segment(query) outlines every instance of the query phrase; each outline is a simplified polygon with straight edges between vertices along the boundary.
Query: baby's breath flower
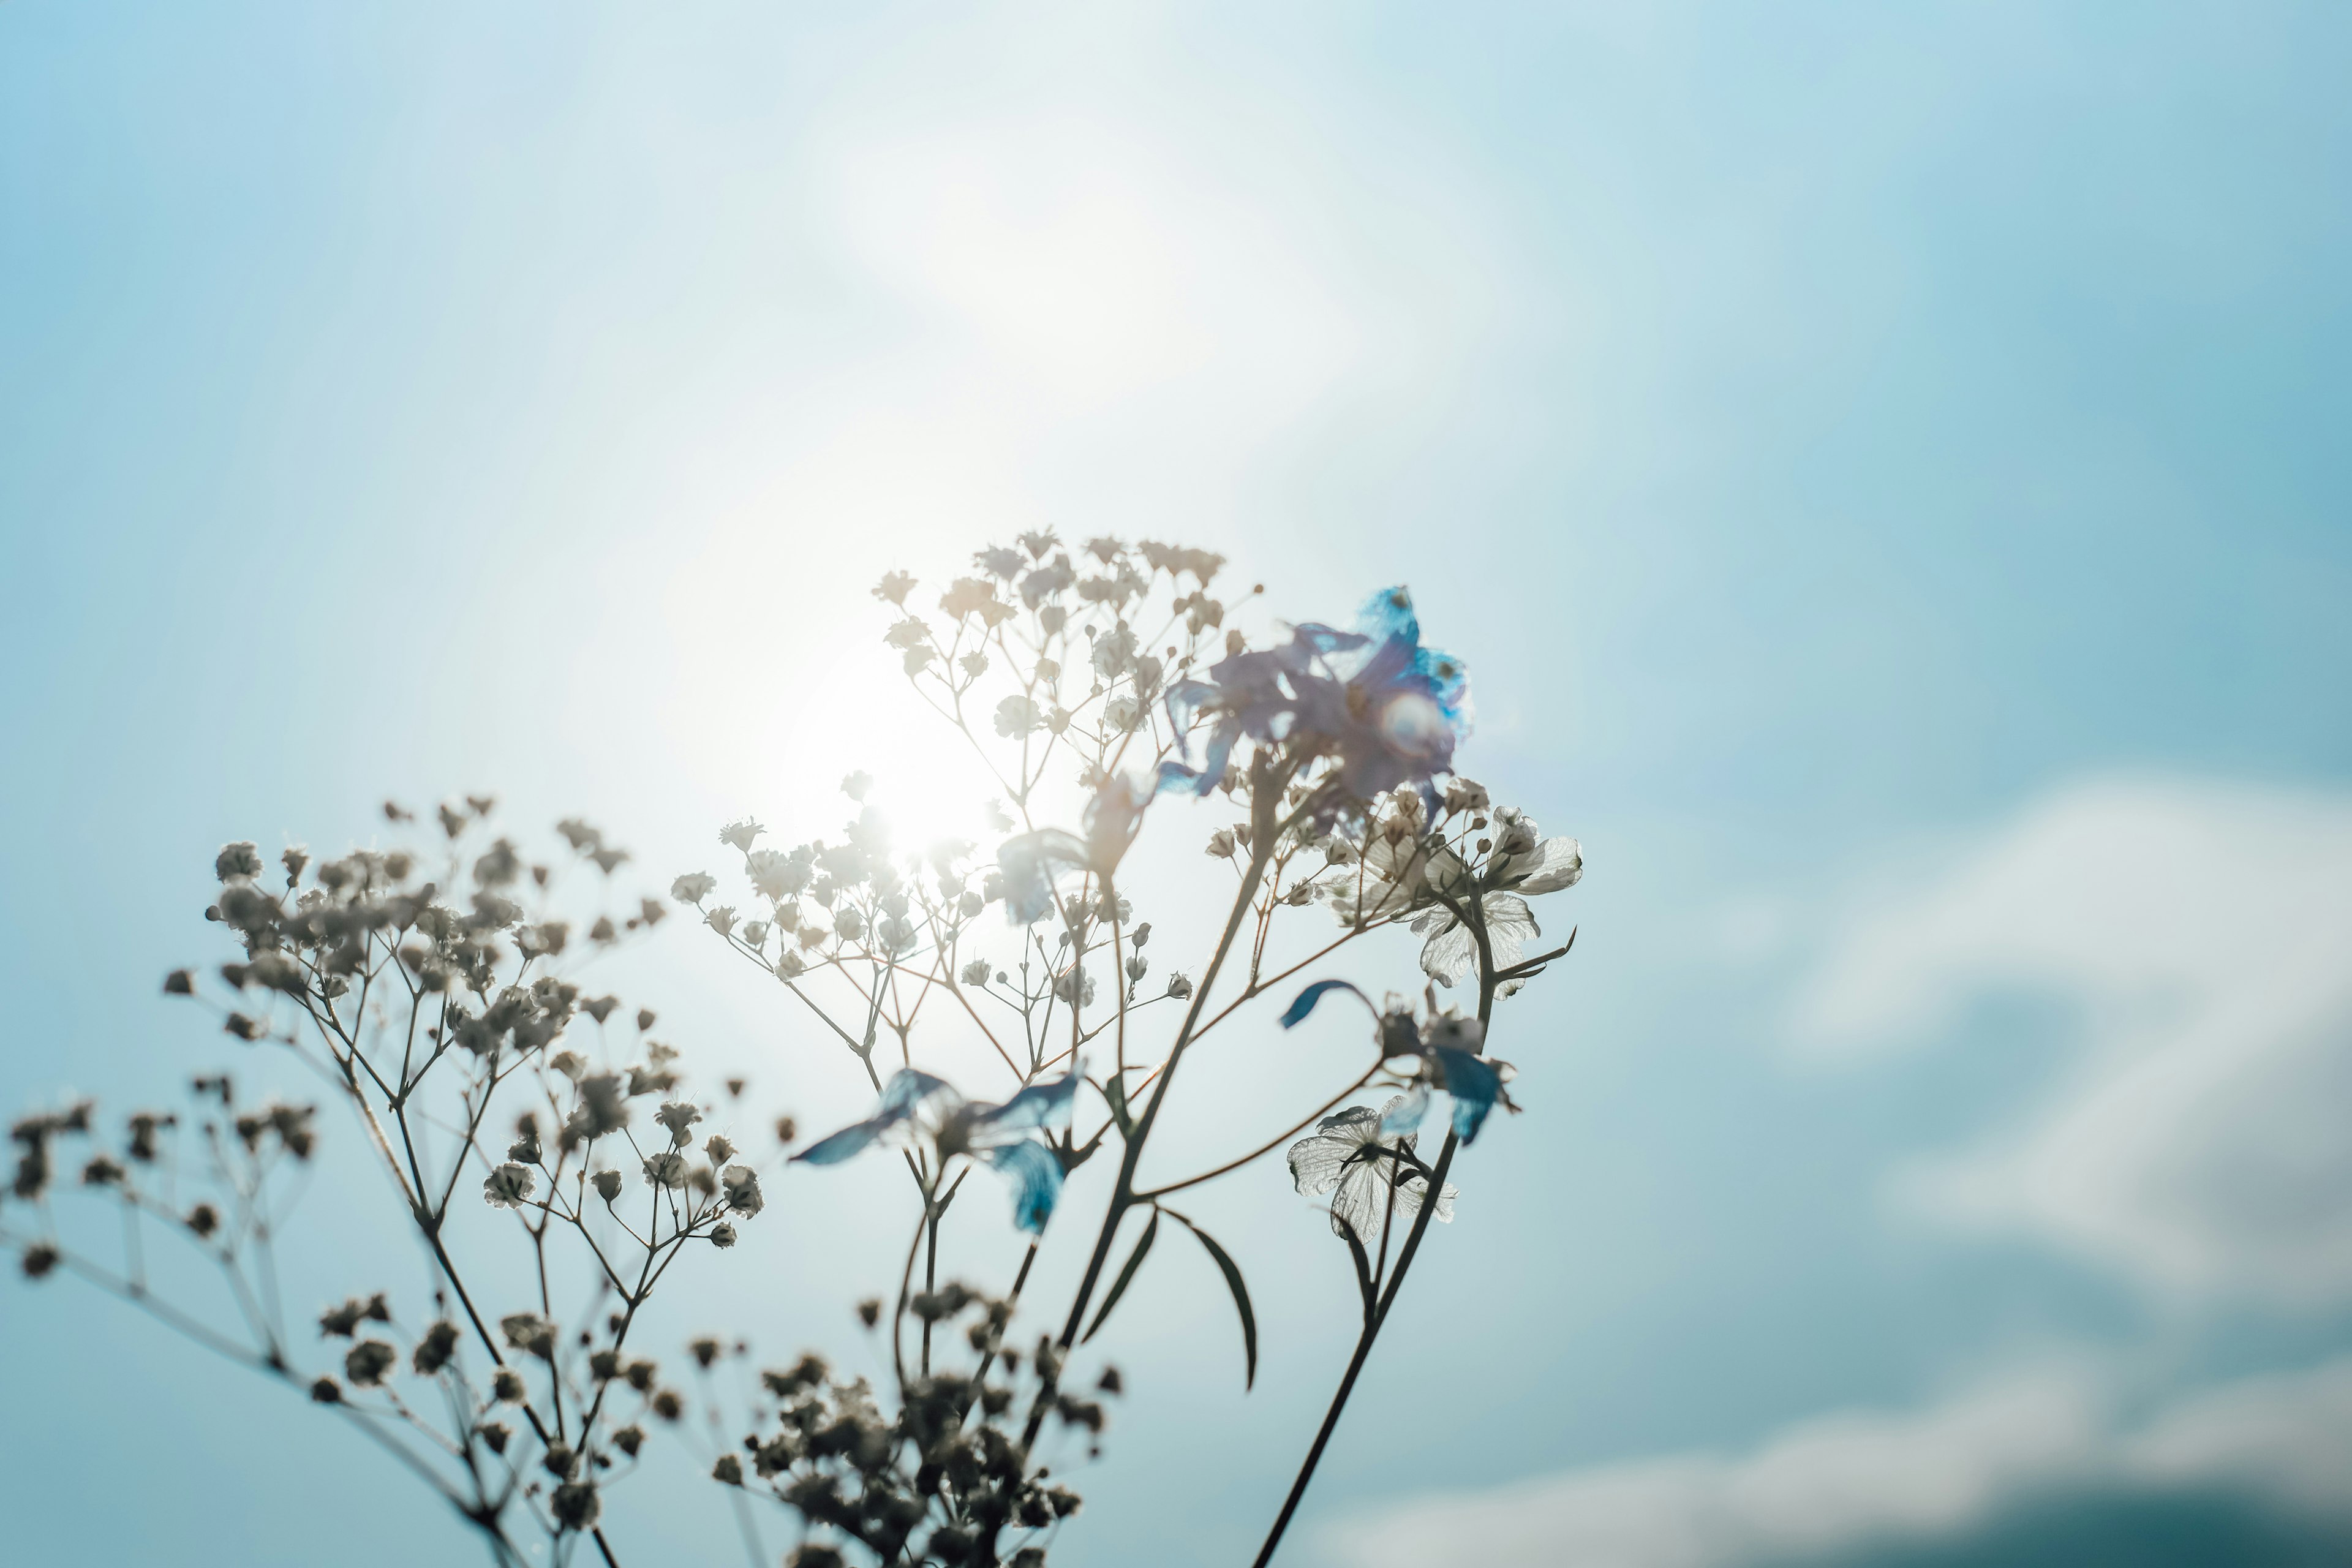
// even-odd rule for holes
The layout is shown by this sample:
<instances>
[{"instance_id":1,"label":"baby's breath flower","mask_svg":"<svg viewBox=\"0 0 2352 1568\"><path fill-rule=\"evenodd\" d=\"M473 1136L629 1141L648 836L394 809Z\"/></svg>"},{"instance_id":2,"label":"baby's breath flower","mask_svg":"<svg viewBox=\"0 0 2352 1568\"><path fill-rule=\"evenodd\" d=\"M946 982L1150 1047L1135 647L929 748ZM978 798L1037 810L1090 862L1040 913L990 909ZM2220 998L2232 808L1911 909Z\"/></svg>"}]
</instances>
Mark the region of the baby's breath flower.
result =
<instances>
[{"instance_id":1,"label":"baby's breath flower","mask_svg":"<svg viewBox=\"0 0 2352 1568\"><path fill-rule=\"evenodd\" d=\"M726 1167L722 1179L727 1203L731 1210L747 1217L754 1216L765 1206L756 1173L747 1166L737 1164Z\"/></svg>"},{"instance_id":2,"label":"baby's breath flower","mask_svg":"<svg viewBox=\"0 0 2352 1568\"><path fill-rule=\"evenodd\" d=\"M437 1374L454 1357L459 1335L455 1325L446 1321L439 1321L430 1325L415 1348L412 1356L412 1367L420 1376Z\"/></svg>"},{"instance_id":3,"label":"baby's breath flower","mask_svg":"<svg viewBox=\"0 0 2352 1568\"><path fill-rule=\"evenodd\" d=\"M656 1188L676 1189L683 1186L687 1179L687 1165L683 1156L674 1152L663 1152L645 1158L643 1163L645 1181Z\"/></svg>"},{"instance_id":4,"label":"baby's breath flower","mask_svg":"<svg viewBox=\"0 0 2352 1568\"><path fill-rule=\"evenodd\" d=\"M535 1185L535 1178L530 1169L520 1163L509 1163L497 1166L484 1183L484 1198L491 1206L512 1209L520 1207L531 1197Z\"/></svg>"},{"instance_id":5,"label":"baby's breath flower","mask_svg":"<svg viewBox=\"0 0 2352 1568\"><path fill-rule=\"evenodd\" d=\"M555 1488L550 1498L550 1510L560 1528L568 1531L582 1531L593 1528L601 1515L601 1499L594 1486L587 1481L567 1481Z\"/></svg>"},{"instance_id":6,"label":"baby's breath flower","mask_svg":"<svg viewBox=\"0 0 2352 1568\"><path fill-rule=\"evenodd\" d=\"M671 889L672 897L678 902L698 905L717 888L717 879L708 874L698 872L678 876L674 881Z\"/></svg>"},{"instance_id":7,"label":"baby's breath flower","mask_svg":"<svg viewBox=\"0 0 2352 1568\"><path fill-rule=\"evenodd\" d=\"M669 1131L675 1146L682 1148L692 1141L691 1126L702 1120L702 1113L696 1106L687 1102L668 1102L663 1104L655 1115L655 1121Z\"/></svg>"},{"instance_id":8,"label":"baby's breath flower","mask_svg":"<svg viewBox=\"0 0 2352 1568\"><path fill-rule=\"evenodd\" d=\"M366 1340L355 1344L346 1354L344 1363L347 1377L354 1386L370 1387L377 1386L397 1360L397 1353L392 1344L377 1340Z\"/></svg>"},{"instance_id":9,"label":"baby's breath flower","mask_svg":"<svg viewBox=\"0 0 2352 1568\"><path fill-rule=\"evenodd\" d=\"M555 1345L556 1330L554 1325L537 1314L523 1312L508 1315L500 1320L501 1330L509 1343L518 1349L545 1359L551 1359Z\"/></svg>"}]
</instances>

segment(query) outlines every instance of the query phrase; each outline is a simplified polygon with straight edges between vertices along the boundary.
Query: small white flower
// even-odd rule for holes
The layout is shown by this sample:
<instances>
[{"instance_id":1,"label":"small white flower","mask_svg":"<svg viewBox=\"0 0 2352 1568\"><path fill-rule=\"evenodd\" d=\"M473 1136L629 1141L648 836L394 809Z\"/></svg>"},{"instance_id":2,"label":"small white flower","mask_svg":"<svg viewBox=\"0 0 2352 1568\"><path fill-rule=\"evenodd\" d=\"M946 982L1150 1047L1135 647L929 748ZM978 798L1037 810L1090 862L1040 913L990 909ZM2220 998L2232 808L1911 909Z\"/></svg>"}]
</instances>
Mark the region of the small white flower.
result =
<instances>
[{"instance_id":1,"label":"small white flower","mask_svg":"<svg viewBox=\"0 0 2352 1568\"><path fill-rule=\"evenodd\" d=\"M1335 1234L1354 1234L1360 1242L1373 1245L1392 1202L1394 1215L1408 1219L1419 1211L1427 1182L1423 1176L1381 1150L1412 1152L1415 1140L1409 1135L1381 1137L1381 1120L1405 1103L1401 1094L1378 1110L1362 1106L1349 1107L1321 1120L1315 1133L1291 1145L1287 1157L1297 1191L1305 1195L1332 1194L1330 1210ZM1450 1223L1456 1189L1448 1184L1438 1199L1433 1217Z\"/></svg>"},{"instance_id":2,"label":"small white flower","mask_svg":"<svg viewBox=\"0 0 2352 1568\"><path fill-rule=\"evenodd\" d=\"M670 1132L675 1146L682 1148L692 1141L691 1127L702 1120L701 1111L689 1102L668 1102L662 1105L653 1119Z\"/></svg>"},{"instance_id":3,"label":"small white flower","mask_svg":"<svg viewBox=\"0 0 2352 1568\"><path fill-rule=\"evenodd\" d=\"M730 1210L746 1217L756 1215L765 1206L756 1173L746 1165L728 1165L721 1176L722 1189Z\"/></svg>"},{"instance_id":4,"label":"small white flower","mask_svg":"<svg viewBox=\"0 0 2352 1568\"><path fill-rule=\"evenodd\" d=\"M485 1199L493 1207L518 1208L530 1199L534 1190L535 1179L531 1171L522 1164L509 1163L496 1167L483 1184Z\"/></svg>"},{"instance_id":5,"label":"small white flower","mask_svg":"<svg viewBox=\"0 0 2352 1568\"><path fill-rule=\"evenodd\" d=\"M1421 961L1423 971L1441 984L1451 986L1475 966L1477 948L1474 933L1442 905L1423 911L1412 924L1413 932L1427 936ZM1512 893L1486 893L1479 902L1495 968L1499 972L1518 963L1528 941L1540 933L1526 900Z\"/></svg>"}]
</instances>

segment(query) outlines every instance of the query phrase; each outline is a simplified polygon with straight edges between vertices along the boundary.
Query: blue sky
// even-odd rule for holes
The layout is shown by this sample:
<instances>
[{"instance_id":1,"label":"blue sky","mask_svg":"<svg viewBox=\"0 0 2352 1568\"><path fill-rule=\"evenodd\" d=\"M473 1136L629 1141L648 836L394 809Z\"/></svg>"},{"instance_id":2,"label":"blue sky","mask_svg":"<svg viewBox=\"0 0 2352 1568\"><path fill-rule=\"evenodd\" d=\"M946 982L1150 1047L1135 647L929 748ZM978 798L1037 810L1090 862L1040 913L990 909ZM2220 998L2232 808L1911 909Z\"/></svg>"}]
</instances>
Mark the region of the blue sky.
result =
<instances>
[{"instance_id":1,"label":"blue sky","mask_svg":"<svg viewBox=\"0 0 2352 1568\"><path fill-rule=\"evenodd\" d=\"M0 715L7 1101L154 1089L224 1049L159 1005L153 975L211 952L196 915L219 841L365 837L374 801L494 787L524 822L584 810L661 868L705 862L714 825L741 811L824 831L846 768L928 776L864 587L889 566L943 575L979 542L1034 524L1200 539L1301 618L1402 579L1478 683L1471 770L1588 849L1578 956L1510 1020L1530 1111L1493 1138L1375 1370L1392 1420L1342 1432L1293 1547L1330 1563L1874 1563L2308 1561L2352 1521L2352 1167L2326 1109L2352 1083L2351 459L2342 371L2352 345L2352 16L2327 5L989 7L177 7L16 0L0 8ZM86 1298L0 1289L0 1509L34 1556L236 1563L406 1563L462 1538L302 1413ZM1208 1280L1123 1310L1135 1390L1066 1551L1073 1563L1227 1563L1255 1539L1339 1363L1346 1275L1274 1177L1216 1199L1267 1309L1267 1373L1244 1402ZM680 931L642 960L647 999L806 1112L856 1111L855 1085ZM840 1338L866 1266L846 1188L796 1211L699 1307L772 1316L778 1352Z\"/></svg>"}]
</instances>

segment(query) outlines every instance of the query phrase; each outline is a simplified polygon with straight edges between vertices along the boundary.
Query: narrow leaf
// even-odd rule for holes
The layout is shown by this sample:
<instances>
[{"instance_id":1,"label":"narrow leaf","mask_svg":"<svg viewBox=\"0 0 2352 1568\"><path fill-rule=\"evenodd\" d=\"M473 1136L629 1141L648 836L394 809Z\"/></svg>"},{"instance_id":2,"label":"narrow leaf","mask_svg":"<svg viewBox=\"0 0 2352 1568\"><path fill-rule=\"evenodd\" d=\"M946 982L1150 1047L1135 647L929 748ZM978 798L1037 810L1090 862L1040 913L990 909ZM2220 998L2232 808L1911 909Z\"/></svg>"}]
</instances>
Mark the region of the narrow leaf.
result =
<instances>
[{"instance_id":1,"label":"narrow leaf","mask_svg":"<svg viewBox=\"0 0 2352 1568\"><path fill-rule=\"evenodd\" d=\"M1359 1285L1366 1324L1370 1324L1375 1310L1375 1296L1370 1260L1363 1244L1348 1220L1335 1213L1333 1216L1335 1226L1350 1249L1351 1258Z\"/></svg>"},{"instance_id":2,"label":"narrow leaf","mask_svg":"<svg viewBox=\"0 0 2352 1568\"><path fill-rule=\"evenodd\" d=\"M1167 1211L1187 1226L1206 1249L1223 1275L1236 1306L1244 1336L1246 1365L1245 1388L1254 1386L1257 1348L1257 1330L1251 1300L1241 1272L1230 1255L1211 1237L1188 1218L1172 1211Z\"/></svg>"},{"instance_id":3,"label":"narrow leaf","mask_svg":"<svg viewBox=\"0 0 2352 1568\"><path fill-rule=\"evenodd\" d=\"M1116 1279L1089 1327L1080 1341L1081 1345L1089 1341L1100 1328L1129 1286L1155 1240L1160 1213L1155 1206L1150 1218L1137 1245Z\"/></svg>"},{"instance_id":4,"label":"narrow leaf","mask_svg":"<svg viewBox=\"0 0 2352 1568\"><path fill-rule=\"evenodd\" d=\"M1114 1121L1124 1138L1132 1135L1133 1123L1121 1076L1115 1072L1105 1080L1104 1094Z\"/></svg>"}]
</instances>

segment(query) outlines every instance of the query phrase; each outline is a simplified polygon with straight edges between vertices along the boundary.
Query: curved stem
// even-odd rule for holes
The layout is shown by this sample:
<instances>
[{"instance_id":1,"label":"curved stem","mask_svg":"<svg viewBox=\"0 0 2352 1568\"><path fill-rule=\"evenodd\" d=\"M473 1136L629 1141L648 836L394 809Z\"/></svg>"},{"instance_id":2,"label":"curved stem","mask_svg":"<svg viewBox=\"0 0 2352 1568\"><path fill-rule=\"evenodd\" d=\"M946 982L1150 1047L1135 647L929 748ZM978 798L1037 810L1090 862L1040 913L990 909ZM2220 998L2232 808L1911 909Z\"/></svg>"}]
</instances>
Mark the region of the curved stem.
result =
<instances>
[{"instance_id":1,"label":"curved stem","mask_svg":"<svg viewBox=\"0 0 2352 1568\"><path fill-rule=\"evenodd\" d=\"M1413 1260L1444 1194L1445 1179L1460 1141L1450 1128L1438 1159L1426 1178L1430 1184L1374 1312L1368 1321L1328 1409L1269 1533L1252 1567L1267 1568L1307 1489ZM1483 1029L1490 1021L1498 979L1480 905L1475 898L1468 901L1466 921L1476 942L1481 981L1478 1017Z\"/></svg>"}]
</instances>

